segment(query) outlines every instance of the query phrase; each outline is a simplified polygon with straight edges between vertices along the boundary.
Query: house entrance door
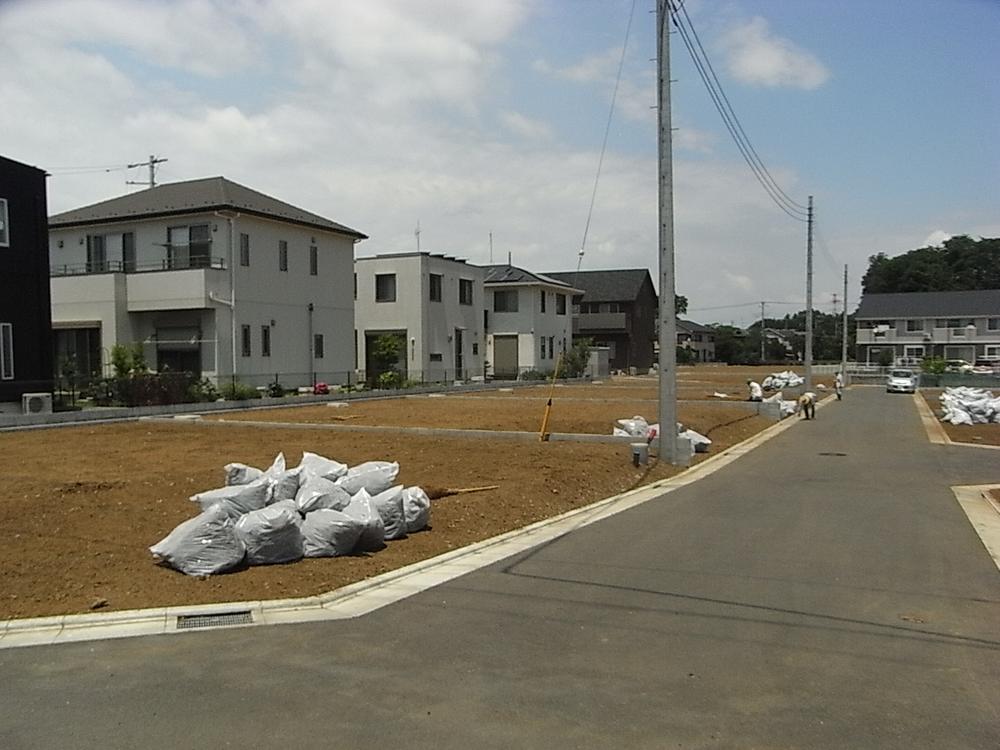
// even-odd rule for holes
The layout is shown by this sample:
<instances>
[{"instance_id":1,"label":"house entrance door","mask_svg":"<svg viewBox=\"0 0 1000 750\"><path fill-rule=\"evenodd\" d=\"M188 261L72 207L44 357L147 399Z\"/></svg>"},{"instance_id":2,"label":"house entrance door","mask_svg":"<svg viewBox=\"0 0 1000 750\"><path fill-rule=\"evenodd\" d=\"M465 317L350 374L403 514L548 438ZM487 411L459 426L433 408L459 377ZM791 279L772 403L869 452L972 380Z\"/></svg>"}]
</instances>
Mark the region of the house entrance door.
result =
<instances>
[{"instance_id":1,"label":"house entrance door","mask_svg":"<svg viewBox=\"0 0 1000 750\"><path fill-rule=\"evenodd\" d=\"M494 336L493 357L494 355L493 370L494 377L502 379L516 379L518 375L518 339L517 335Z\"/></svg>"}]
</instances>

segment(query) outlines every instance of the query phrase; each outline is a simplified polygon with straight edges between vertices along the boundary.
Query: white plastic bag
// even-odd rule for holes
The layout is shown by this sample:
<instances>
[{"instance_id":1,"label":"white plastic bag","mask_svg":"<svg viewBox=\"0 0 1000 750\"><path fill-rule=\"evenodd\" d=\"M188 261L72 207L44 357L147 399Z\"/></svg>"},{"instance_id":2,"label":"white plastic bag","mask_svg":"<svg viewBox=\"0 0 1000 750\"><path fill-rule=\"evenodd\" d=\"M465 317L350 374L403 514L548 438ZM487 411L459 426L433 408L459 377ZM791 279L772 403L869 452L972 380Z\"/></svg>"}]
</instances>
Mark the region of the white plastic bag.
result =
<instances>
[{"instance_id":1,"label":"white plastic bag","mask_svg":"<svg viewBox=\"0 0 1000 750\"><path fill-rule=\"evenodd\" d=\"M193 502L198 503L203 511L207 510L214 505L218 505L224 509L228 516L237 517L254 510L258 510L265 506L269 493L269 485L266 479L262 478L248 484L229 486L195 494L189 498Z\"/></svg>"},{"instance_id":2,"label":"white plastic bag","mask_svg":"<svg viewBox=\"0 0 1000 750\"><path fill-rule=\"evenodd\" d=\"M648 433L649 425L646 419L641 416L637 415L629 419L621 419L617 420L617 425L628 435L634 437L640 437L645 438Z\"/></svg>"},{"instance_id":3,"label":"white plastic bag","mask_svg":"<svg viewBox=\"0 0 1000 750\"><path fill-rule=\"evenodd\" d=\"M403 489L402 500L407 532L412 533L421 530L429 526L431 502L427 494L422 488L416 486Z\"/></svg>"},{"instance_id":4,"label":"white plastic bag","mask_svg":"<svg viewBox=\"0 0 1000 750\"><path fill-rule=\"evenodd\" d=\"M237 566L243 561L246 549L242 540L235 534L233 521L224 508L218 505L213 505L199 515L180 524L163 539L149 548L156 559L183 573L193 576L211 575L229 570Z\"/></svg>"},{"instance_id":5,"label":"white plastic bag","mask_svg":"<svg viewBox=\"0 0 1000 750\"><path fill-rule=\"evenodd\" d=\"M359 490L364 489L371 495L377 494L390 488L398 475L399 467L397 462L375 461L369 461L350 468L344 476L340 477L337 481L351 496L355 495Z\"/></svg>"},{"instance_id":6,"label":"white plastic bag","mask_svg":"<svg viewBox=\"0 0 1000 750\"><path fill-rule=\"evenodd\" d=\"M304 452L298 467L302 470L302 481L311 476L320 477L331 481L335 481L348 472L347 465L311 452Z\"/></svg>"},{"instance_id":7,"label":"white plastic bag","mask_svg":"<svg viewBox=\"0 0 1000 750\"><path fill-rule=\"evenodd\" d=\"M367 552L378 551L384 547L385 529L381 516L371 501L371 497L366 490L360 489L352 498L351 502L342 512L359 522L362 526L362 532L355 549L360 552Z\"/></svg>"},{"instance_id":8,"label":"white plastic bag","mask_svg":"<svg viewBox=\"0 0 1000 750\"><path fill-rule=\"evenodd\" d=\"M331 557L351 554L357 545L364 528L364 523L340 511L322 508L308 514L301 525L304 557Z\"/></svg>"},{"instance_id":9,"label":"white plastic bag","mask_svg":"<svg viewBox=\"0 0 1000 750\"><path fill-rule=\"evenodd\" d=\"M224 469L225 473L225 484L228 486L243 485L248 484L260 478L264 472L257 468L241 463L230 463L225 465Z\"/></svg>"},{"instance_id":10,"label":"white plastic bag","mask_svg":"<svg viewBox=\"0 0 1000 750\"><path fill-rule=\"evenodd\" d=\"M398 485L371 497L371 502L381 517L385 532L384 537L386 541L404 538L407 534L407 524L405 519L403 503L403 485Z\"/></svg>"},{"instance_id":11,"label":"white plastic bag","mask_svg":"<svg viewBox=\"0 0 1000 750\"><path fill-rule=\"evenodd\" d=\"M317 476L309 476L299 488L295 498L298 511L304 515L319 509L341 510L349 504L351 497L342 487L327 479Z\"/></svg>"},{"instance_id":12,"label":"white plastic bag","mask_svg":"<svg viewBox=\"0 0 1000 750\"><path fill-rule=\"evenodd\" d=\"M234 528L236 535L245 545L247 562L252 565L277 564L289 562L300 559L303 555L303 540L300 528L301 520L294 501L286 500L246 514L238 519Z\"/></svg>"}]
</instances>

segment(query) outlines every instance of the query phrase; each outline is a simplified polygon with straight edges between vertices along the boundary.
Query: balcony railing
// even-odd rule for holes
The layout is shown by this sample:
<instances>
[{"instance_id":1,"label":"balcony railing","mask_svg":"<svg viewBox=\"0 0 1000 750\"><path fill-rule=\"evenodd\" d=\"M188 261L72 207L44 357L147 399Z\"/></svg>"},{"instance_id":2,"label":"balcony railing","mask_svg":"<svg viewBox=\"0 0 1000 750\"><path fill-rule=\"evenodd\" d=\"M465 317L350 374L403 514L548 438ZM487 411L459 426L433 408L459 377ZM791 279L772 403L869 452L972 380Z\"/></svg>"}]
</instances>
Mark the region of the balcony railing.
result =
<instances>
[{"instance_id":1,"label":"balcony railing","mask_svg":"<svg viewBox=\"0 0 1000 750\"><path fill-rule=\"evenodd\" d=\"M137 263L117 260L54 265L50 267L50 277L56 277L95 274L118 273L138 273L211 268L225 270L225 258L219 257L197 256L189 258L165 258L156 262Z\"/></svg>"}]
</instances>

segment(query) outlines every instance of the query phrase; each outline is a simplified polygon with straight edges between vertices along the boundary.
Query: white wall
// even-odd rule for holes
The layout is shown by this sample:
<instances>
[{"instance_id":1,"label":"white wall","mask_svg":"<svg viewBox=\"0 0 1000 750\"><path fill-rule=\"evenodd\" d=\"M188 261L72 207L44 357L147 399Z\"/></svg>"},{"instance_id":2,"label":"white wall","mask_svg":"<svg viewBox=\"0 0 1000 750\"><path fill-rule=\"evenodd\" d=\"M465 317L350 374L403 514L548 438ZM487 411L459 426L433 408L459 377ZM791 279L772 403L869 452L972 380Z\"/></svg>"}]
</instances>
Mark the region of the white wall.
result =
<instances>
[{"instance_id":1,"label":"white wall","mask_svg":"<svg viewBox=\"0 0 1000 750\"><path fill-rule=\"evenodd\" d=\"M487 345L487 360L493 361L493 335L518 335L518 365L520 370L533 369L550 373L554 368L560 352L564 346L568 349L572 344L571 292L560 288L537 284L518 285L509 283L486 284L487 308L489 312L489 327ZM494 291L514 291L518 291L518 312L494 312ZM566 295L565 314L556 314L556 294ZM546 293L545 313L541 311L541 291ZM548 337L553 339L552 357L548 356ZM546 339L546 351L543 359L541 351L541 338Z\"/></svg>"}]
</instances>

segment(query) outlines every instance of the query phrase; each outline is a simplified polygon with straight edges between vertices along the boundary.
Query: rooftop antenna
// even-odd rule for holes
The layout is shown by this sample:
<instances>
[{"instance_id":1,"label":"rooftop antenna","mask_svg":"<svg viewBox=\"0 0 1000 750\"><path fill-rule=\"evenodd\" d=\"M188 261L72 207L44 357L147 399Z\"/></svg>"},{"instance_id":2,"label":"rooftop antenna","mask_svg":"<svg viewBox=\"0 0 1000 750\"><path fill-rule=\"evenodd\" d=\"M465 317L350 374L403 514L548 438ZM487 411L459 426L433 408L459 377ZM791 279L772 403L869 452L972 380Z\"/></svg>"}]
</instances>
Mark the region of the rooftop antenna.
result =
<instances>
[{"instance_id":1,"label":"rooftop antenna","mask_svg":"<svg viewBox=\"0 0 1000 750\"><path fill-rule=\"evenodd\" d=\"M419 219L418 219L416 227L414 234L416 238L417 252L419 253L421 248L420 245L420 236L421 232Z\"/></svg>"},{"instance_id":2,"label":"rooftop antenna","mask_svg":"<svg viewBox=\"0 0 1000 750\"><path fill-rule=\"evenodd\" d=\"M126 181L126 185L145 185L150 188L156 187L155 178L155 165L169 160L165 158L157 158L150 154L148 162L143 162L128 164L126 168L133 168L143 166L148 166L149 172L149 177L147 181Z\"/></svg>"},{"instance_id":3,"label":"rooftop antenna","mask_svg":"<svg viewBox=\"0 0 1000 750\"><path fill-rule=\"evenodd\" d=\"M493 235L491 231L489 234L489 261L492 266L493 263Z\"/></svg>"},{"instance_id":4,"label":"rooftop antenna","mask_svg":"<svg viewBox=\"0 0 1000 750\"><path fill-rule=\"evenodd\" d=\"M512 266L512 254L509 250L508 255L508 266Z\"/></svg>"}]
</instances>

